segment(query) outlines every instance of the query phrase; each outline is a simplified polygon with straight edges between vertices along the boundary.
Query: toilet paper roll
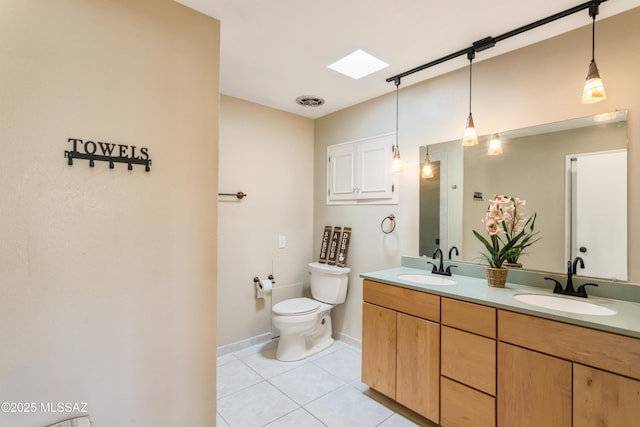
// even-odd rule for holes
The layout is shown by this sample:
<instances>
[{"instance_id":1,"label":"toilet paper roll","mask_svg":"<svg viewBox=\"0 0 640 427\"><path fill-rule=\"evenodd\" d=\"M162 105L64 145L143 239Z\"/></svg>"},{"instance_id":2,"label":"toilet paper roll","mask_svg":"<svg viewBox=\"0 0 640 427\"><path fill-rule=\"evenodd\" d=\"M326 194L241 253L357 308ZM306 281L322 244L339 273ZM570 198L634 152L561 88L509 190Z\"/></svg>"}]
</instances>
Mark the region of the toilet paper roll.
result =
<instances>
[{"instance_id":1,"label":"toilet paper roll","mask_svg":"<svg viewBox=\"0 0 640 427\"><path fill-rule=\"evenodd\" d=\"M266 298L264 297L271 293L273 284L271 280L267 279L260 279L256 284L257 298Z\"/></svg>"}]
</instances>

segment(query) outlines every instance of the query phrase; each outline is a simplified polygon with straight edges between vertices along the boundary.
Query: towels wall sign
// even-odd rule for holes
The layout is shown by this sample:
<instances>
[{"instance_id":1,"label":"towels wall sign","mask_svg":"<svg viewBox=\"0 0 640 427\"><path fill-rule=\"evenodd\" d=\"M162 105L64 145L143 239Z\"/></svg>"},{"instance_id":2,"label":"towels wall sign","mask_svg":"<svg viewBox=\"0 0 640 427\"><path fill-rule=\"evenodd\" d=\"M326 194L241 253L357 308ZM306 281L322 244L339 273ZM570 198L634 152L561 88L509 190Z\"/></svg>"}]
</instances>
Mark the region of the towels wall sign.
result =
<instances>
[{"instance_id":1,"label":"towels wall sign","mask_svg":"<svg viewBox=\"0 0 640 427\"><path fill-rule=\"evenodd\" d=\"M76 138L68 138L67 142L73 145L71 150L65 150L64 154L68 161L68 165L73 165L73 159L80 159L89 160L89 166L94 167L95 161L103 161L109 163L109 168L113 169L115 163L123 163L128 164L128 170L133 170L133 164L145 165L145 172L150 172L151 161L148 148L129 145L104 142L95 142L91 140L84 140Z\"/></svg>"}]
</instances>

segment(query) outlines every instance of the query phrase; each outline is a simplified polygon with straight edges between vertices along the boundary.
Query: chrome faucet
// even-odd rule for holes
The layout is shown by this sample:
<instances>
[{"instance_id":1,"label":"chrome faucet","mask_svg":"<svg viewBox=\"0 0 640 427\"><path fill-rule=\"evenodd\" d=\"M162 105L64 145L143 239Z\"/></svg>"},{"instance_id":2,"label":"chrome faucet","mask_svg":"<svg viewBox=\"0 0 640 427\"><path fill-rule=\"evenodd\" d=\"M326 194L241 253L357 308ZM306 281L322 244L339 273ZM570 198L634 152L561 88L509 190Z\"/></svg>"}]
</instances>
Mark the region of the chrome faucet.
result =
<instances>
[{"instance_id":1,"label":"chrome faucet","mask_svg":"<svg viewBox=\"0 0 640 427\"><path fill-rule=\"evenodd\" d=\"M432 274L436 274L448 276L451 276L451 267L458 267L455 265L448 265L445 271L443 260L443 253L440 248L436 248L433 254L432 259L437 260L439 254L439 266L437 266L431 262L427 262L433 266L432 270Z\"/></svg>"},{"instance_id":2,"label":"chrome faucet","mask_svg":"<svg viewBox=\"0 0 640 427\"><path fill-rule=\"evenodd\" d=\"M598 286L597 284L591 283L587 283L579 286L576 292L572 282L572 276L576 273L578 264L584 269L584 261L578 256L573 262L569 261L567 263L567 280L565 288L563 289L561 283L552 278L546 277L543 279L553 281L555 284L553 293L587 298L586 287L589 286Z\"/></svg>"}]
</instances>

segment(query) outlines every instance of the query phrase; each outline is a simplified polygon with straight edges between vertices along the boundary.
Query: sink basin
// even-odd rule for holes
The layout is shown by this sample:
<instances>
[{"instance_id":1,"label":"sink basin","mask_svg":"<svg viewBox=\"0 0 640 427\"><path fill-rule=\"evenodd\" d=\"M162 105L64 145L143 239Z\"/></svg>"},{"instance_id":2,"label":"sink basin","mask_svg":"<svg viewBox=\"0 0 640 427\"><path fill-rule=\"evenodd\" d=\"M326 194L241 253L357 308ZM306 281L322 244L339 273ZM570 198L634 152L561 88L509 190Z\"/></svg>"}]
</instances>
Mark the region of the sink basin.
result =
<instances>
[{"instance_id":1,"label":"sink basin","mask_svg":"<svg viewBox=\"0 0 640 427\"><path fill-rule=\"evenodd\" d=\"M580 314L603 316L613 315L617 313L614 310L589 302L551 295L531 294L517 294L512 297L521 302L535 306L550 309L566 312Z\"/></svg>"},{"instance_id":2,"label":"sink basin","mask_svg":"<svg viewBox=\"0 0 640 427\"><path fill-rule=\"evenodd\" d=\"M426 285L452 285L456 283L454 280L448 279L444 277L436 276L425 274L401 274L397 276L398 279L410 282Z\"/></svg>"}]
</instances>

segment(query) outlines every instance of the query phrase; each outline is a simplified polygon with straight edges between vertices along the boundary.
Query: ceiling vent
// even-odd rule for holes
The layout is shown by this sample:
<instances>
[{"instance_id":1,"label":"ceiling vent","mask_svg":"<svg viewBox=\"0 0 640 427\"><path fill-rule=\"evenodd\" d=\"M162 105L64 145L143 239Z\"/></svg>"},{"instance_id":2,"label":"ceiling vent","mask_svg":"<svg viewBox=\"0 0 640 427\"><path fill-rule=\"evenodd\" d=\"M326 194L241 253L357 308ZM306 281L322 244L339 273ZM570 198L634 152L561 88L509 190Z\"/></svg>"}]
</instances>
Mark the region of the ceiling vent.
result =
<instances>
[{"instance_id":1,"label":"ceiling vent","mask_svg":"<svg viewBox=\"0 0 640 427\"><path fill-rule=\"evenodd\" d=\"M297 104L308 107L318 107L324 104L326 102L322 98L310 95L302 95L304 96L299 96L296 100Z\"/></svg>"}]
</instances>

